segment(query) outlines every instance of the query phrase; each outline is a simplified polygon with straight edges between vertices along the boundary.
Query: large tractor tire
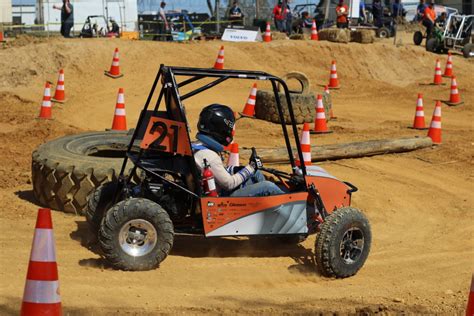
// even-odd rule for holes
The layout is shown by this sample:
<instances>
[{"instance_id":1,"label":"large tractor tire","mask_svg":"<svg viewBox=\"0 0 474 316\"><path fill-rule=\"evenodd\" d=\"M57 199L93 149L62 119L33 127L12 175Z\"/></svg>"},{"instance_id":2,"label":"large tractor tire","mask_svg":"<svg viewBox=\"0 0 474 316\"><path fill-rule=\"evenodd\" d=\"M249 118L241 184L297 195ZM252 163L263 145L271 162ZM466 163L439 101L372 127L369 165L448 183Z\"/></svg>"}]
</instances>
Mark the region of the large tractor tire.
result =
<instances>
[{"instance_id":1,"label":"large tractor tire","mask_svg":"<svg viewBox=\"0 0 474 316\"><path fill-rule=\"evenodd\" d=\"M121 168L124 155L130 139L126 132L106 131L108 132L92 132L62 137L41 145L32 153L32 176L34 195L43 206L70 213L83 214L87 203L87 198L92 190L104 183L116 180Z\"/></svg>"},{"instance_id":2,"label":"large tractor tire","mask_svg":"<svg viewBox=\"0 0 474 316\"><path fill-rule=\"evenodd\" d=\"M286 81L292 79L299 81L301 85L301 92L295 93L290 93L296 124L310 123L314 121L316 99L314 94L310 92L310 86L309 81L305 74L298 72L291 72L281 78ZM255 110L255 116L260 119L275 123L280 123L280 119L273 91L261 90L257 91ZM279 96L282 103L283 114L286 124L291 124L290 116L284 93L279 92ZM328 114L329 108L326 109L326 116L328 119Z\"/></svg>"}]
</instances>

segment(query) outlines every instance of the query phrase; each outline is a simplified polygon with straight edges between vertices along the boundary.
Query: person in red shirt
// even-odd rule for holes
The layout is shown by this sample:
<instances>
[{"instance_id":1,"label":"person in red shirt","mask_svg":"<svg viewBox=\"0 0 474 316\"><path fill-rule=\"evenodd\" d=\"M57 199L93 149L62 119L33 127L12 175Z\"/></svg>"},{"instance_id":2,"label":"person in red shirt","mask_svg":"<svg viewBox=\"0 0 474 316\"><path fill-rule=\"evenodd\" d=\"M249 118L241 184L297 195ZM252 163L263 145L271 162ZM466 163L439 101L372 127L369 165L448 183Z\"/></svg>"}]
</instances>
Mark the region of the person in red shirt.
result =
<instances>
[{"instance_id":1,"label":"person in red shirt","mask_svg":"<svg viewBox=\"0 0 474 316\"><path fill-rule=\"evenodd\" d=\"M285 32L286 30L286 17L289 12L288 8L283 11L282 8L282 1L279 1L277 5L274 8L272 14L274 19L275 25L275 26L279 32Z\"/></svg>"},{"instance_id":2,"label":"person in red shirt","mask_svg":"<svg viewBox=\"0 0 474 316\"><path fill-rule=\"evenodd\" d=\"M436 16L435 10L434 7L434 2L435 1L431 0L429 4L425 9L423 13L423 19L422 24L426 27L427 33L427 38L430 38L431 35L435 24Z\"/></svg>"},{"instance_id":3,"label":"person in red shirt","mask_svg":"<svg viewBox=\"0 0 474 316\"><path fill-rule=\"evenodd\" d=\"M336 16L337 14L336 24L338 28L348 28L348 7L345 3L344 5L344 0L339 0L339 3L337 7L336 8Z\"/></svg>"}]
</instances>

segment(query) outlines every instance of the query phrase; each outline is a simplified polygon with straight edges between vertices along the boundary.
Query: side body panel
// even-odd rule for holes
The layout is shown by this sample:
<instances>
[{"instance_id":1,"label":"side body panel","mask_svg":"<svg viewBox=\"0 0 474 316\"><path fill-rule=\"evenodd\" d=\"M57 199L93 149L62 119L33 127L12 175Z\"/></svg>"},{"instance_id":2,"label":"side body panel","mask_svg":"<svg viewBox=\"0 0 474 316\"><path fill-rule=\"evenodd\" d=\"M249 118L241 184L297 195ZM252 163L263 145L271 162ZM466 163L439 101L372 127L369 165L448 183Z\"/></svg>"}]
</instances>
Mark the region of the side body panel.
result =
<instances>
[{"instance_id":1,"label":"side body panel","mask_svg":"<svg viewBox=\"0 0 474 316\"><path fill-rule=\"evenodd\" d=\"M345 206L350 206L351 202L351 195L348 191L350 187L330 174L322 168L318 166L307 166L307 172L306 181L308 186L313 184L319 192L325 207L328 213L332 213L336 209Z\"/></svg>"},{"instance_id":2,"label":"side body panel","mask_svg":"<svg viewBox=\"0 0 474 316\"><path fill-rule=\"evenodd\" d=\"M306 192L262 197L218 197L214 198L206 197L201 199L201 206L205 233L206 237L217 236L260 235L285 234L303 234L308 232L306 208L308 193Z\"/></svg>"}]
</instances>

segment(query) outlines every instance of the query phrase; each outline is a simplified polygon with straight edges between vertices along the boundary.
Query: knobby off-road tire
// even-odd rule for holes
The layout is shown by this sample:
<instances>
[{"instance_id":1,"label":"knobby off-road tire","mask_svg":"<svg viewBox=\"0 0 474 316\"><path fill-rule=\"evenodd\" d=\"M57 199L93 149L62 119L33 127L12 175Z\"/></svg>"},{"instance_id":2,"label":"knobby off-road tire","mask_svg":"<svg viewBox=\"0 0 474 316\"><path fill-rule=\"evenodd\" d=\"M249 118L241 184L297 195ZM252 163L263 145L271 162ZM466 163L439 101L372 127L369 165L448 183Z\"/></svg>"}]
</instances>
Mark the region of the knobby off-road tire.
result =
<instances>
[{"instance_id":1,"label":"knobby off-road tire","mask_svg":"<svg viewBox=\"0 0 474 316\"><path fill-rule=\"evenodd\" d=\"M426 51L431 52L436 52L438 50L439 42L437 38L428 38L426 42Z\"/></svg>"},{"instance_id":2,"label":"knobby off-road tire","mask_svg":"<svg viewBox=\"0 0 474 316\"><path fill-rule=\"evenodd\" d=\"M419 44L420 46L423 40L423 33L420 31L416 31L413 36L413 40L414 44L418 46Z\"/></svg>"},{"instance_id":3,"label":"knobby off-road tire","mask_svg":"<svg viewBox=\"0 0 474 316\"><path fill-rule=\"evenodd\" d=\"M167 257L173 245L174 237L174 232L173 225L166 211L158 204L147 199L139 198L131 198L117 203L112 208L108 210L101 224L99 232L99 239L100 245L105 257L112 265L115 268L123 270L140 271L153 269L158 267L161 262Z\"/></svg>"},{"instance_id":4,"label":"knobby off-road tire","mask_svg":"<svg viewBox=\"0 0 474 316\"><path fill-rule=\"evenodd\" d=\"M389 29L386 27L382 27L378 29L377 29L376 33L378 38L389 38L391 33Z\"/></svg>"},{"instance_id":5,"label":"knobby off-road tire","mask_svg":"<svg viewBox=\"0 0 474 316\"><path fill-rule=\"evenodd\" d=\"M87 198L91 191L103 183L115 180L120 171L124 154L130 138L126 132L106 131L108 132L92 132L62 137L41 145L32 153L32 178L34 195L42 205L53 209L71 213L82 214L87 203Z\"/></svg>"},{"instance_id":6,"label":"knobby off-road tire","mask_svg":"<svg viewBox=\"0 0 474 316\"><path fill-rule=\"evenodd\" d=\"M471 52L473 52L474 50L474 44L470 43L469 44L465 44L462 50L464 58L470 58L471 56Z\"/></svg>"},{"instance_id":7,"label":"knobby off-road tire","mask_svg":"<svg viewBox=\"0 0 474 316\"><path fill-rule=\"evenodd\" d=\"M85 209L85 216L87 221L90 226L93 233L97 235L103 218L105 214L108 209L113 206L114 201L114 195L116 191L117 187L117 182L107 182L92 190L87 199L87 205Z\"/></svg>"},{"instance_id":8,"label":"knobby off-road tire","mask_svg":"<svg viewBox=\"0 0 474 316\"><path fill-rule=\"evenodd\" d=\"M344 207L336 210L327 217L322 225L321 230L317 237L315 245L315 256L317 265L320 272L323 276L341 278L345 278L356 274L366 261L370 250L371 242L371 231L369 223L364 214L357 209L352 207ZM354 244L358 248L351 248Z\"/></svg>"}]
</instances>

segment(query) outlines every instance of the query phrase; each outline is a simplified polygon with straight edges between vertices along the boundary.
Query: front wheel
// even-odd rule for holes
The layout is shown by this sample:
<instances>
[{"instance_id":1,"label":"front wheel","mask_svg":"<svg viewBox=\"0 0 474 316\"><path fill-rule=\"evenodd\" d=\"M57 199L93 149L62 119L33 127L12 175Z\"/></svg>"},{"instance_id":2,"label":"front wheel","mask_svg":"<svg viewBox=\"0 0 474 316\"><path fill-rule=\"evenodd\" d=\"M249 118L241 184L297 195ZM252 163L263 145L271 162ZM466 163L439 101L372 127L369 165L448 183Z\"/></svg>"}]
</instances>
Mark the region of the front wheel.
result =
<instances>
[{"instance_id":1,"label":"front wheel","mask_svg":"<svg viewBox=\"0 0 474 316\"><path fill-rule=\"evenodd\" d=\"M108 210L101 224L99 235L100 245L106 259L111 263L114 268L125 270L137 271L150 270L158 267L161 262L166 258L172 248L174 237L174 232L173 225L167 213L160 205L147 199L141 198L131 198L118 203Z\"/></svg>"},{"instance_id":2,"label":"front wheel","mask_svg":"<svg viewBox=\"0 0 474 316\"><path fill-rule=\"evenodd\" d=\"M390 36L390 30L386 27L382 27L378 29L376 33L379 38L389 38Z\"/></svg>"},{"instance_id":3,"label":"front wheel","mask_svg":"<svg viewBox=\"0 0 474 316\"><path fill-rule=\"evenodd\" d=\"M414 44L418 46L419 44L420 46L423 40L423 35L421 31L416 31L413 36L413 40Z\"/></svg>"},{"instance_id":4,"label":"front wheel","mask_svg":"<svg viewBox=\"0 0 474 316\"><path fill-rule=\"evenodd\" d=\"M357 209L352 207L344 207L336 210L327 217L322 225L315 244L315 256L317 265L319 270L323 276L341 278L345 278L356 274L364 264L369 254L371 243L371 231L369 223L364 214Z\"/></svg>"}]
</instances>

